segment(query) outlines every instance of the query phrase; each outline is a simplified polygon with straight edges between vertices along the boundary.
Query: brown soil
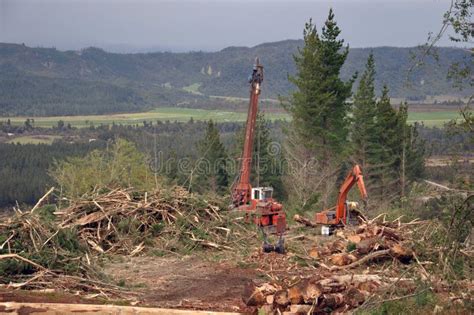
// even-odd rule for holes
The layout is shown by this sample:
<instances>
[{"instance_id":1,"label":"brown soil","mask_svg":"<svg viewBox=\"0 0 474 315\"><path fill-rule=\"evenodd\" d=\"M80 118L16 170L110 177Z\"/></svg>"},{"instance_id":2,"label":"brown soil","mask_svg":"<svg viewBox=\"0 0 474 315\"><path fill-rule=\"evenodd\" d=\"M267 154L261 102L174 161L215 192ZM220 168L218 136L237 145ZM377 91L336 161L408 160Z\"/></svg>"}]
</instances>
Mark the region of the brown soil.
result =
<instances>
[{"instance_id":1,"label":"brown soil","mask_svg":"<svg viewBox=\"0 0 474 315\"><path fill-rule=\"evenodd\" d=\"M236 267L229 263L210 262L202 258L194 257L174 258L152 257L133 257L124 262L116 262L109 264L105 271L118 283L122 282L127 287L139 293L138 299L140 305L171 308L186 308L221 311L245 311L246 307L242 300L242 293L246 284L256 277L256 270Z\"/></svg>"},{"instance_id":2,"label":"brown soil","mask_svg":"<svg viewBox=\"0 0 474 315\"><path fill-rule=\"evenodd\" d=\"M137 306L151 306L155 307L221 311L233 311L246 312L250 311L242 301L242 295L245 285L257 277L257 271L249 268L240 268L230 263L211 262L203 258L187 256L183 258L167 257L151 257L124 257L121 262L109 262L104 271L115 283L123 285L129 290L137 293ZM91 304L130 304L130 301L108 301L98 298L88 299L65 292L42 292L0 289L0 302L56 303Z\"/></svg>"}]
</instances>

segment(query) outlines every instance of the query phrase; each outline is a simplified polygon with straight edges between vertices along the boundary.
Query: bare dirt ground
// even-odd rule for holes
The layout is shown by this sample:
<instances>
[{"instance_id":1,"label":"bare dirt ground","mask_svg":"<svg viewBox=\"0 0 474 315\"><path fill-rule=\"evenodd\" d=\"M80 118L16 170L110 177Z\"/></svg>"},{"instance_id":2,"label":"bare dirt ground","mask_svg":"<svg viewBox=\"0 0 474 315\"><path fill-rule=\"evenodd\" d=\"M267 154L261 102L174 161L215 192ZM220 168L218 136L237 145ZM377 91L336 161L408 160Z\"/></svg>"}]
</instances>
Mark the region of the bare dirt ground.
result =
<instances>
[{"instance_id":1,"label":"bare dirt ground","mask_svg":"<svg viewBox=\"0 0 474 315\"><path fill-rule=\"evenodd\" d=\"M136 305L151 307L203 310L244 312L250 311L242 301L242 292L247 284L257 277L258 273L254 268L239 267L229 262L222 263L210 261L200 257L156 257L145 256L122 258L123 262L112 262L107 264L104 271L114 282L122 285L127 289L136 293ZM54 291L42 292L0 289L0 302L56 303L89 304L102 304L106 303L121 304L130 304L126 301L107 301L100 298L94 298L90 299L69 293Z\"/></svg>"},{"instance_id":2,"label":"bare dirt ground","mask_svg":"<svg viewBox=\"0 0 474 315\"><path fill-rule=\"evenodd\" d=\"M112 277L116 283L121 283L138 293L137 299L140 305L169 308L196 309L222 311L245 311L246 307L242 300L242 293L246 284L256 277L257 271L251 268L240 268L230 263L213 262L202 258L189 256L181 258L176 257L155 257L146 256L126 258L123 262L109 263L104 272Z\"/></svg>"},{"instance_id":3,"label":"bare dirt ground","mask_svg":"<svg viewBox=\"0 0 474 315\"><path fill-rule=\"evenodd\" d=\"M243 294L246 286L251 283L263 283L269 281L279 281L283 279L297 279L314 271L314 267L308 266L303 266L295 261L294 247L305 245L309 247L313 244L334 241L335 236L325 237L318 236L309 230L304 233L304 238L300 230L292 230L287 237L288 254L282 255L274 253L264 254L260 249L260 242L256 239L254 244L248 244L251 248L250 254L206 251L198 252L191 256L174 256L168 255L163 257L148 255L134 257L126 256L115 256L112 260L104 262L103 272L111 282L135 294L135 302L105 299L104 297L86 297L60 291L40 292L17 290L0 290L0 302L61 303L86 304L112 304L181 309L251 313L255 313L255 308L247 307L243 300Z\"/></svg>"}]
</instances>

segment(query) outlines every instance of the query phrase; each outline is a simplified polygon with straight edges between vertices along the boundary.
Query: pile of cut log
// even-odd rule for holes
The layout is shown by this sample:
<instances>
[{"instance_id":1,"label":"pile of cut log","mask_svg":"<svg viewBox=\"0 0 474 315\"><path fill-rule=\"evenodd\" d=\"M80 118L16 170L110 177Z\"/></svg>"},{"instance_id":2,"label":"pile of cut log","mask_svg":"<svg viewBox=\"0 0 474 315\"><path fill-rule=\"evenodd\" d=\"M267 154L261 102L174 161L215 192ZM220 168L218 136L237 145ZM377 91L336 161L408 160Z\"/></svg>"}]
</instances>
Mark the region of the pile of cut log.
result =
<instances>
[{"instance_id":1,"label":"pile of cut log","mask_svg":"<svg viewBox=\"0 0 474 315\"><path fill-rule=\"evenodd\" d=\"M407 223L401 223L399 219L392 221L376 218L355 227L348 227L338 230L334 236L320 236L321 244L316 244L308 250L308 255L305 259L318 267L301 277L257 285L253 282L246 287L243 297L244 302L248 305L261 308L268 314L278 313L299 314L309 314L333 311L343 312L356 308L366 301L368 297L376 293L379 289L390 286L394 283L412 285L413 279L405 279L389 272L382 272L382 268L389 269L393 265L408 264L417 258L411 247L411 226L418 224L418 220Z\"/></svg>"},{"instance_id":2,"label":"pile of cut log","mask_svg":"<svg viewBox=\"0 0 474 315\"><path fill-rule=\"evenodd\" d=\"M243 298L245 303L249 306L255 306L260 308L267 314L279 313L286 314L309 314L336 311L342 312L356 308L362 304L367 298L381 287L401 279L391 278L385 278L375 274L353 274L351 275L331 275L327 276L319 275L315 275L309 278L302 279L293 285L286 288L276 284L271 284L265 283L259 286L252 283L246 286Z\"/></svg>"}]
</instances>

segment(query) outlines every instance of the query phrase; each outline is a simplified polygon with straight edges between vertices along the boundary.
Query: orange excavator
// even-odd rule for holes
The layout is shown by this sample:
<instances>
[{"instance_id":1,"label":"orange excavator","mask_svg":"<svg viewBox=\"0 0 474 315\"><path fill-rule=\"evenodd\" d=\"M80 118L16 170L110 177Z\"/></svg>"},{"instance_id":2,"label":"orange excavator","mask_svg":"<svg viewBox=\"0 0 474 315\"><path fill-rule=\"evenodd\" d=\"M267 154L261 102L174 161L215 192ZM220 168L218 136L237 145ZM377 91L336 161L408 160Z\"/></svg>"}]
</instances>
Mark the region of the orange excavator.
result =
<instances>
[{"instance_id":1,"label":"orange excavator","mask_svg":"<svg viewBox=\"0 0 474 315\"><path fill-rule=\"evenodd\" d=\"M364 204L366 205L368 196L364 182L362 172L360 166L356 164L348 174L344 182L340 188L337 201L337 205L334 207L323 211L316 214L316 224L323 224L322 231L323 234L330 234L329 230L337 227L348 225L349 213L350 210L354 210L357 206L356 202L347 202L347 196L352 187L357 183Z\"/></svg>"},{"instance_id":2,"label":"orange excavator","mask_svg":"<svg viewBox=\"0 0 474 315\"><path fill-rule=\"evenodd\" d=\"M273 199L273 187L251 187L250 179L252 160L252 153L258 107L258 101L261 90L261 85L263 81L263 67L256 58L252 73L249 77L250 91L250 99L246 124L244 145L241 160L240 171L237 179L232 188L232 207L240 211L244 211L248 220L253 220L260 228L262 232L264 241L263 246L264 253L274 251L280 253L284 253L284 244L283 235L286 229L286 216L280 203ZM269 244L268 234L273 234L278 235L279 239L276 245Z\"/></svg>"}]
</instances>

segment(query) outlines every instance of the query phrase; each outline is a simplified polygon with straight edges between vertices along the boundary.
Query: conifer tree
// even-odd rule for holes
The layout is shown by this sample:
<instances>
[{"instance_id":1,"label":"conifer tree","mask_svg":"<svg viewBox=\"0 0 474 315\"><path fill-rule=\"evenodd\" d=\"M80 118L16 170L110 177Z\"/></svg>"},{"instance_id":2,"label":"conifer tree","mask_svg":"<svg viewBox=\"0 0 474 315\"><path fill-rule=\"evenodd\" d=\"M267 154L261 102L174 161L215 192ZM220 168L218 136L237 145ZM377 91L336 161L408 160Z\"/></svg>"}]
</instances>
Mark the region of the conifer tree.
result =
<instances>
[{"instance_id":1,"label":"conifer tree","mask_svg":"<svg viewBox=\"0 0 474 315\"><path fill-rule=\"evenodd\" d=\"M372 182L373 188L372 190L377 192L380 197L395 199L399 197L400 168L402 141L402 136L400 120L400 115L392 106L390 102L389 91L388 86L383 86L382 95L377 103L376 112L376 130L380 148L378 156L378 170L377 175L373 174L376 180Z\"/></svg>"},{"instance_id":2,"label":"conifer tree","mask_svg":"<svg viewBox=\"0 0 474 315\"><path fill-rule=\"evenodd\" d=\"M338 38L341 32L334 18L334 14L331 8L320 37L311 19L305 26L304 33L304 45L294 57L297 73L288 79L297 87L286 107L293 117L293 125L306 147L313 149L315 154L323 161L341 154L347 143L348 125L347 115L349 108L346 99L350 96L353 80L344 83L340 78L340 71L348 55L348 46L344 47L344 41Z\"/></svg>"},{"instance_id":3,"label":"conifer tree","mask_svg":"<svg viewBox=\"0 0 474 315\"><path fill-rule=\"evenodd\" d=\"M195 190L202 192L209 189L214 191L221 192L227 190L229 182L229 176L227 170L227 153L225 148L220 139L219 131L211 119L206 128L204 139L198 142L198 150L200 157L197 163L197 179L193 186Z\"/></svg>"},{"instance_id":4,"label":"conifer tree","mask_svg":"<svg viewBox=\"0 0 474 315\"><path fill-rule=\"evenodd\" d=\"M334 14L331 8L320 36L311 20L305 24L305 28L303 33L304 45L294 57L297 73L288 79L296 86L296 90L284 105L292 117L292 122L285 145L286 161L292 161L291 170L285 180L286 189L296 196L294 202L296 207L306 208L316 206L325 208L337 192L335 181L340 173L341 162L349 151L348 138L350 121L349 116L350 105L345 101L352 95L351 91L355 76L347 82L341 81L340 72L348 54L348 46L344 46L344 41L338 37L341 32L334 18ZM304 189L302 185L308 188L304 193L298 193Z\"/></svg>"},{"instance_id":5,"label":"conifer tree","mask_svg":"<svg viewBox=\"0 0 474 315\"><path fill-rule=\"evenodd\" d=\"M405 104L401 104L398 113L398 128L397 132L401 135L400 156L400 166L399 170L400 174L400 193L402 197L406 195L406 188L410 182L416 178L421 176L424 170L424 165L425 145L424 141L419 138L416 124L413 126L408 124L408 107L406 103Z\"/></svg>"},{"instance_id":6,"label":"conifer tree","mask_svg":"<svg viewBox=\"0 0 474 315\"><path fill-rule=\"evenodd\" d=\"M416 125L412 126L408 124L408 108L406 104L401 104L397 112L390 104L389 92L388 88L384 86L381 97L377 104L376 124L381 150L378 157L379 161L378 167L379 171L377 178L378 184L374 188L380 188L381 196L397 198L404 195L409 182L422 175L424 164L425 143L419 138Z\"/></svg>"},{"instance_id":7,"label":"conifer tree","mask_svg":"<svg viewBox=\"0 0 474 315\"><path fill-rule=\"evenodd\" d=\"M269 126L269 122L265 117L264 112L259 112L257 116L256 134L253 152L253 164L254 170L252 177L255 184L259 186L269 186L274 188L275 195L281 198L283 194L282 179L281 151L279 144L274 142L271 136Z\"/></svg>"},{"instance_id":8,"label":"conifer tree","mask_svg":"<svg viewBox=\"0 0 474 315\"><path fill-rule=\"evenodd\" d=\"M377 112L377 106L374 83L375 79L375 64L373 54L370 54L367 61L366 68L360 80L358 88L354 96L353 111L353 117L351 135L352 144L354 148L353 155L355 159L361 166L367 181L369 181L373 172L378 172L379 164L379 156L381 153L381 146L378 138L379 134L377 128L376 120Z\"/></svg>"}]
</instances>

